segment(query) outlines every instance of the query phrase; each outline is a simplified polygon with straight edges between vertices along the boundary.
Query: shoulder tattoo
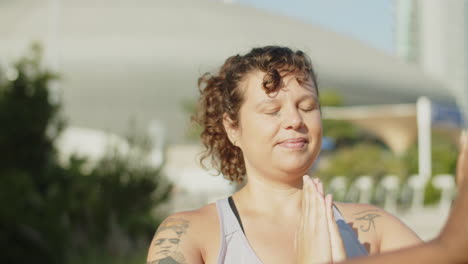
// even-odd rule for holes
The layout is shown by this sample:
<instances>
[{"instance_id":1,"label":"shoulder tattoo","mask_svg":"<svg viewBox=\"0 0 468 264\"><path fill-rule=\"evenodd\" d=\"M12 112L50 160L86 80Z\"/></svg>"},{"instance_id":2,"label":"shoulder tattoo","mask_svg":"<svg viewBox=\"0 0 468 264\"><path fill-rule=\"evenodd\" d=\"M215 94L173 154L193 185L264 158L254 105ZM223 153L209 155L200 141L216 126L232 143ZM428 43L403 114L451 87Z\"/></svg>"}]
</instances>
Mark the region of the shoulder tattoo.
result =
<instances>
[{"instance_id":1,"label":"shoulder tattoo","mask_svg":"<svg viewBox=\"0 0 468 264\"><path fill-rule=\"evenodd\" d=\"M179 244L181 239L186 232L190 225L189 221L182 218L172 218L172 217L165 220L158 228L155 234L151 244L151 248L149 254L147 264L182 264L186 263L184 255L179 251Z\"/></svg>"},{"instance_id":2,"label":"shoulder tattoo","mask_svg":"<svg viewBox=\"0 0 468 264\"><path fill-rule=\"evenodd\" d=\"M368 232L372 227L375 232L375 223L374 219L380 217L379 210L375 209L370 209L372 210L366 210L358 213L352 214L355 216L355 220L360 222L359 223L359 229L363 232Z\"/></svg>"}]
</instances>

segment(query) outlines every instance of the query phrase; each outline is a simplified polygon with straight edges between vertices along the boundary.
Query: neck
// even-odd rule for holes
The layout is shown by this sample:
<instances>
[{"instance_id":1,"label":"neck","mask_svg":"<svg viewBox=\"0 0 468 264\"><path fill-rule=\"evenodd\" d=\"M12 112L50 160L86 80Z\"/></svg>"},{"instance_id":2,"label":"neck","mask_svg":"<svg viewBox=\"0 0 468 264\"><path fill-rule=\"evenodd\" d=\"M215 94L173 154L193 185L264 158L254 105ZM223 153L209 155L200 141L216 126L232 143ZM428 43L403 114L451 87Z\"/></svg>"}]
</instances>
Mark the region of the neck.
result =
<instances>
[{"instance_id":1,"label":"neck","mask_svg":"<svg viewBox=\"0 0 468 264\"><path fill-rule=\"evenodd\" d=\"M248 180L245 186L233 196L237 203L240 203L240 207L250 211L268 215L296 216L301 209L302 193L302 175L298 176L293 176L291 175L287 178L295 179L288 182L280 182L264 177L256 177L249 174Z\"/></svg>"}]
</instances>

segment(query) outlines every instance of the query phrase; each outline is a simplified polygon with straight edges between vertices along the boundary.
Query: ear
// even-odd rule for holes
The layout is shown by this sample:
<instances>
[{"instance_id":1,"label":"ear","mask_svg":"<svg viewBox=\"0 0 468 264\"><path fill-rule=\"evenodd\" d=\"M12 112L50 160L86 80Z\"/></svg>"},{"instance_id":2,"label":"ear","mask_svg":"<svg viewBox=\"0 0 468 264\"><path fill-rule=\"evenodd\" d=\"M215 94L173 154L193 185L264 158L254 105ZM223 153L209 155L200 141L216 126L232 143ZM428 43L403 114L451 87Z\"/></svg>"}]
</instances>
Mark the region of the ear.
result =
<instances>
[{"instance_id":1,"label":"ear","mask_svg":"<svg viewBox=\"0 0 468 264\"><path fill-rule=\"evenodd\" d=\"M223 125L229 139L235 146L236 144L237 139L238 141L238 128L239 127L235 126L235 122L229 117L227 113L224 113L223 116Z\"/></svg>"}]
</instances>

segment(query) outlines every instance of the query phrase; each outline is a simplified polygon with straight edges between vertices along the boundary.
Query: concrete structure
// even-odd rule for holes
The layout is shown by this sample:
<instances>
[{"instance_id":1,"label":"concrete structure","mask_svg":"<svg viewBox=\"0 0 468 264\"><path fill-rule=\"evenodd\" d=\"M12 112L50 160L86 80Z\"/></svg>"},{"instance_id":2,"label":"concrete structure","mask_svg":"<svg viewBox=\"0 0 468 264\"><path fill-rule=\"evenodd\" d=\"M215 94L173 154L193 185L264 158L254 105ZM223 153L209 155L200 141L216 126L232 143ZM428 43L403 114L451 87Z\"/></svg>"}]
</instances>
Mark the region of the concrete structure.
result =
<instances>
[{"instance_id":1,"label":"concrete structure","mask_svg":"<svg viewBox=\"0 0 468 264\"><path fill-rule=\"evenodd\" d=\"M346 120L368 131L382 139L395 153L402 154L414 143L418 133L418 129L416 119L417 117L416 104L400 104L398 105L380 105L368 106L336 107L328 107L323 109L324 117L329 119Z\"/></svg>"}]
</instances>

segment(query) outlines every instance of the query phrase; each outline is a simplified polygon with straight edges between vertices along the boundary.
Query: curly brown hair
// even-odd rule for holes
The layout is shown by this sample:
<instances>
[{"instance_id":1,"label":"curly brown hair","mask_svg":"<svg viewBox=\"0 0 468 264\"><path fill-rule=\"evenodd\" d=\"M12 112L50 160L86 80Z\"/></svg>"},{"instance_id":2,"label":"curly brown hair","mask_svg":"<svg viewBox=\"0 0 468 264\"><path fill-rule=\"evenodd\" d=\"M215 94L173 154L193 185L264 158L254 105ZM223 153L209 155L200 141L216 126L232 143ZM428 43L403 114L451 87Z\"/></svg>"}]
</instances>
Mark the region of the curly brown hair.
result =
<instances>
[{"instance_id":1,"label":"curly brown hair","mask_svg":"<svg viewBox=\"0 0 468 264\"><path fill-rule=\"evenodd\" d=\"M287 47L273 46L266 46L253 49L245 55L237 55L229 57L220 68L218 74L205 73L198 80L198 86L201 94L196 115L192 118L202 127L201 139L205 149L200 158L201 165L206 169L204 162L206 158L211 157L211 166L231 181L239 183L243 182L246 172L242 150L230 142L223 124L223 116L225 112L234 122L234 126L238 125L239 117L238 112L244 100L239 85L249 73L258 70L265 73L262 85L267 94L277 91L282 85L282 77L291 73L295 74L299 83L304 83L312 80L318 95L317 79L310 59L305 53L299 50L294 51Z\"/></svg>"}]
</instances>

